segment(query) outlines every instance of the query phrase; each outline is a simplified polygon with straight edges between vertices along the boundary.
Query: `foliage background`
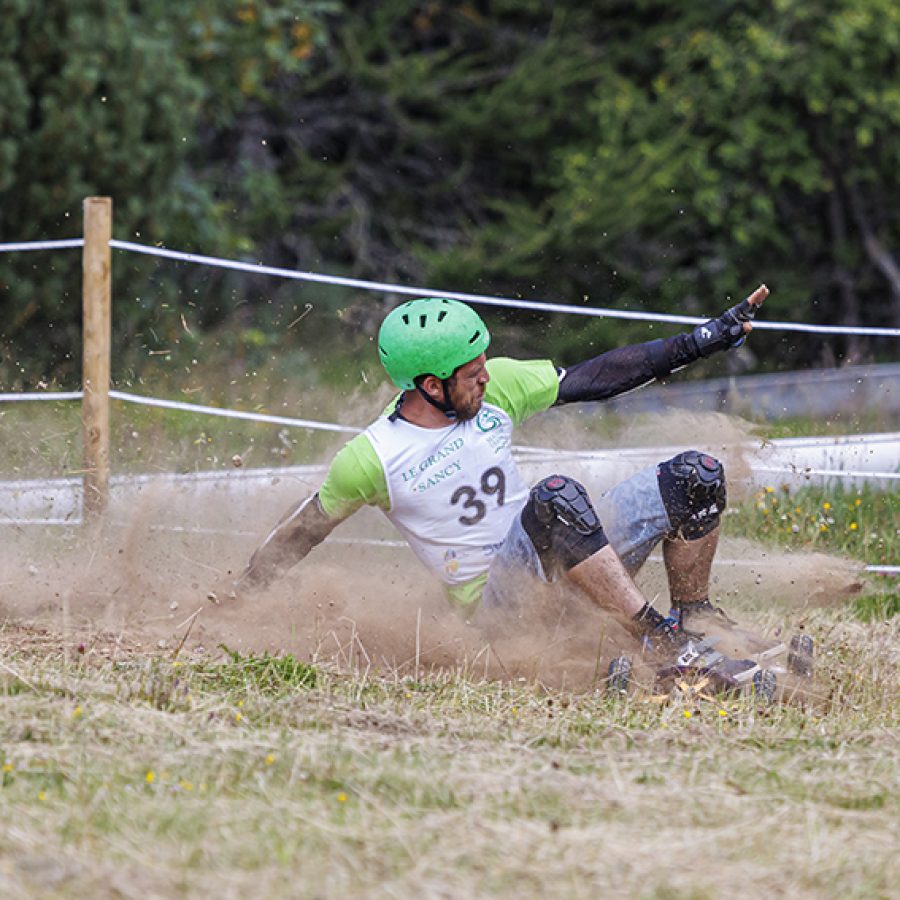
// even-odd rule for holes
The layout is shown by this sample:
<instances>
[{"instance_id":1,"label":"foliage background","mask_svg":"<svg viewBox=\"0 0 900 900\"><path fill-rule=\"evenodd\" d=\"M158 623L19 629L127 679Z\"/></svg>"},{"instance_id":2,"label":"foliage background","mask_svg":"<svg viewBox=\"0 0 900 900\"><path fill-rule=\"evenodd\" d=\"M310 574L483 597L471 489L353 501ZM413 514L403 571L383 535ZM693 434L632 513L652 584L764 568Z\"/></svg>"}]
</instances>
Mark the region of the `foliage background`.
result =
<instances>
[{"instance_id":1,"label":"foliage background","mask_svg":"<svg viewBox=\"0 0 900 900\"><path fill-rule=\"evenodd\" d=\"M900 269L897 259L900 199L900 8L890 0L692 0L687 3L496 0L489 2L190 0L180 4L118 0L0 0L0 242L78 236L84 196L113 196L116 237L279 266L457 290L640 309L710 314L764 279L772 288L770 318L867 325L900 325ZM231 274L115 254L116 380L139 377L155 353L226 358L244 367L283 357L306 365L307 378L325 377L330 363L314 347L359 347L395 298ZM78 383L81 265L75 252L0 255L3 375L6 384ZM652 338L644 324L488 313L502 346L574 360L625 341ZM827 365L889 357L891 342L785 336L754 343L756 367ZM289 328L309 302L313 307L300 328Z\"/></svg>"}]
</instances>

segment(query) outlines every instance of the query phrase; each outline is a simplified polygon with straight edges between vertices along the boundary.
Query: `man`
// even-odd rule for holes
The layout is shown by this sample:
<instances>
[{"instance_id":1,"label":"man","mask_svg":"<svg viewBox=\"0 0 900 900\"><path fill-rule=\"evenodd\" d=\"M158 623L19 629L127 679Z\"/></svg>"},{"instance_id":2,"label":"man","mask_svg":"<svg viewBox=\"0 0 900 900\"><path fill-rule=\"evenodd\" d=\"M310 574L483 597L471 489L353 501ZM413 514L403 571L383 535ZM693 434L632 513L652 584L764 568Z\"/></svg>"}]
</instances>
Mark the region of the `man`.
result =
<instances>
[{"instance_id":1,"label":"man","mask_svg":"<svg viewBox=\"0 0 900 900\"><path fill-rule=\"evenodd\" d=\"M546 478L529 491L519 474L511 453L513 426L540 411L565 403L605 400L672 373L698 359L740 345L752 328L751 320L770 292L763 284L744 301L688 333L616 349L566 369L545 360L522 361L485 357L491 337L479 315L465 303L441 298L416 299L398 306L385 319L379 331L378 352L388 374L401 393L388 411L338 452L319 491L290 510L256 551L234 588L241 593L265 586L304 557L341 522L365 504L381 507L425 566L446 584L451 599L466 609L509 610L522 601L521 573L550 584L564 578L656 649L677 651L684 642L684 627L703 614L720 612L709 603L708 583L727 494L722 466L714 457L688 450L613 487L594 507L583 486L563 474ZM631 578L660 541L670 589L672 612L667 618L646 601Z\"/></svg>"}]
</instances>

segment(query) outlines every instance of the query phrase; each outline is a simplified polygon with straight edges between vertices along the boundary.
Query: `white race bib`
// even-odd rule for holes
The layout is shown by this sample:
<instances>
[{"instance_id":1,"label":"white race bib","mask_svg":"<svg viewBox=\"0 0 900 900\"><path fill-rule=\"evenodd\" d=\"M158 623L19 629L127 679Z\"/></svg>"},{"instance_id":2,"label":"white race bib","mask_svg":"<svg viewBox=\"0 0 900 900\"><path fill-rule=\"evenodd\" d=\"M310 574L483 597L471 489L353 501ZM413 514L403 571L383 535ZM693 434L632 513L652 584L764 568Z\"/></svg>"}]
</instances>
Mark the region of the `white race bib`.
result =
<instances>
[{"instance_id":1,"label":"white race bib","mask_svg":"<svg viewBox=\"0 0 900 900\"><path fill-rule=\"evenodd\" d=\"M386 513L419 558L438 578L451 585L466 582L485 572L514 520L526 502L529 492L516 467L511 452L513 422L507 413L495 405L484 404L475 419L438 429L423 428L399 418L392 422L386 416L373 423L365 432L384 468L391 509Z\"/></svg>"}]
</instances>

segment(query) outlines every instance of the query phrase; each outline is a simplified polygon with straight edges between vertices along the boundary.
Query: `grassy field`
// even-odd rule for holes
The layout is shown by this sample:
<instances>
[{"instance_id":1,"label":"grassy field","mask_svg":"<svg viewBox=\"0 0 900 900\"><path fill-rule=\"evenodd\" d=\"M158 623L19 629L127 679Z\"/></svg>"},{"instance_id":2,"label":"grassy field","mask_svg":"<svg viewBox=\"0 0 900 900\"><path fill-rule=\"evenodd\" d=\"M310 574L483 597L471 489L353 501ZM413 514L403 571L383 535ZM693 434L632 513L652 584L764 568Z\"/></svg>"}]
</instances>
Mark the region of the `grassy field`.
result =
<instances>
[{"instance_id":1,"label":"grassy field","mask_svg":"<svg viewBox=\"0 0 900 900\"><path fill-rule=\"evenodd\" d=\"M896 848L900 787L897 753L897 621L864 624L823 612L812 629L823 647L816 697L804 704L764 707L751 700L693 697L561 695L527 684L482 683L457 670L422 674L418 679L341 673L286 657L220 655L216 660L138 654L122 644L64 647L53 636L11 627L0 633L4 826L0 835L0 891L7 897L629 896L702 898L728 895L894 897L899 873Z\"/></svg>"},{"instance_id":2,"label":"grassy field","mask_svg":"<svg viewBox=\"0 0 900 900\"><path fill-rule=\"evenodd\" d=\"M487 681L464 667L417 672L350 670L323 659L233 653L226 648L149 650L123 634L96 633L81 643L18 621L0 627L0 755L4 817L0 835L0 895L7 897L585 897L710 898L740 894L800 897L896 897L900 780L897 751L900 734L900 622L892 589L871 587L868 601L803 612L804 627L818 641L817 675L803 696L778 705L688 691L664 697L649 689L611 698L603 689L572 695L526 680ZM861 527L843 530L844 550L897 554L895 505L883 494L823 498L813 493L791 497L796 522L821 513L839 523L839 502ZM727 519L727 530L772 542L838 540L841 528L767 532L773 498L765 491Z\"/></svg>"},{"instance_id":3,"label":"grassy field","mask_svg":"<svg viewBox=\"0 0 900 900\"><path fill-rule=\"evenodd\" d=\"M748 501L730 511L726 519L726 532L749 537L770 546L788 550L817 550L863 561L873 565L900 565L900 500L896 491L876 491L870 488L844 489L839 486L827 488L806 488L792 493L773 487L764 488ZM863 619L889 618L900 613L900 578L871 579L864 592L854 600L854 612Z\"/></svg>"},{"instance_id":4,"label":"grassy field","mask_svg":"<svg viewBox=\"0 0 900 900\"><path fill-rule=\"evenodd\" d=\"M686 692L663 698L648 688L623 697L555 692L529 680L487 681L465 667L416 672L343 669L332 660L234 653L227 648L150 650L122 633L98 632L79 642L19 620L0 624L0 801L0 897L585 897L707 898L754 894L791 897L892 897L900 880L896 836L900 822L900 643L897 580L871 578L863 592L840 606L804 611L803 626L818 642L817 674L805 695L779 705ZM774 485L735 507L725 521L725 532L785 550L816 549L874 563L900 561L897 493L807 490L789 495ZM228 465L232 453L242 452L251 464L302 460L320 447L251 426L170 419L140 409L116 425L117 456L124 468L205 468ZM6 412L0 430L10 437L5 476L77 472L80 441L77 414L51 415Z\"/></svg>"}]
</instances>

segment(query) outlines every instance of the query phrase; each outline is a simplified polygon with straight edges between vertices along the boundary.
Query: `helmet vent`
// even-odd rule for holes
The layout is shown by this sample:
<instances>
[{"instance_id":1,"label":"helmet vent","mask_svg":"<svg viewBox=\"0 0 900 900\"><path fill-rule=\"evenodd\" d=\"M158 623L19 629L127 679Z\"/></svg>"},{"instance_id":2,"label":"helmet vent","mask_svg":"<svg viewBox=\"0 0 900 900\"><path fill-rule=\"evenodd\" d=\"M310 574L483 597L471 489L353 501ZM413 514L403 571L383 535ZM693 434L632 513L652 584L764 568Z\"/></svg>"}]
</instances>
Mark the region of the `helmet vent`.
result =
<instances>
[{"instance_id":1,"label":"helmet vent","mask_svg":"<svg viewBox=\"0 0 900 900\"><path fill-rule=\"evenodd\" d=\"M409 315L404 313L401 317L405 325L409 325Z\"/></svg>"},{"instance_id":2,"label":"helmet vent","mask_svg":"<svg viewBox=\"0 0 900 900\"><path fill-rule=\"evenodd\" d=\"M481 335L481 330L474 332L473 336L469 339L468 343L471 344L475 343Z\"/></svg>"},{"instance_id":3,"label":"helmet vent","mask_svg":"<svg viewBox=\"0 0 900 900\"><path fill-rule=\"evenodd\" d=\"M421 328L425 328L427 323L427 314L422 314L419 318L420 326Z\"/></svg>"},{"instance_id":4,"label":"helmet vent","mask_svg":"<svg viewBox=\"0 0 900 900\"><path fill-rule=\"evenodd\" d=\"M445 317L446 317L447 313L445 310L441 310L438 315L437 319L438 323L442 322Z\"/></svg>"}]
</instances>

